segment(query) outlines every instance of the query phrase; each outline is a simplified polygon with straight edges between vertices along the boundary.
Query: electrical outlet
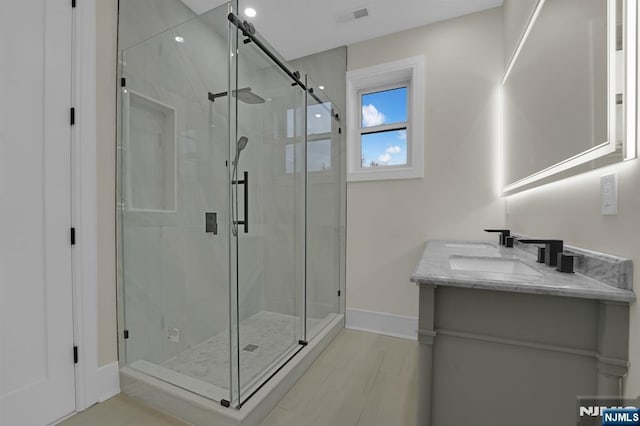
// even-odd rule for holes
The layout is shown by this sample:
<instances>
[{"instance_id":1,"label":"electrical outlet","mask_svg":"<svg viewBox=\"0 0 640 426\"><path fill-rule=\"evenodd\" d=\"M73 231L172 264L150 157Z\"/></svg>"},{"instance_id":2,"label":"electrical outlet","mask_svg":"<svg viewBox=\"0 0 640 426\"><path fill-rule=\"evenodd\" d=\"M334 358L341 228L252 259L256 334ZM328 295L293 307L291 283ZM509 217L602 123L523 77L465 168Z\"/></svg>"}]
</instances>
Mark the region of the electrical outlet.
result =
<instances>
[{"instance_id":1,"label":"electrical outlet","mask_svg":"<svg viewBox=\"0 0 640 426\"><path fill-rule=\"evenodd\" d=\"M617 175L613 173L601 177L601 215L617 215L618 210L617 193Z\"/></svg>"},{"instance_id":2,"label":"electrical outlet","mask_svg":"<svg viewBox=\"0 0 640 426\"><path fill-rule=\"evenodd\" d=\"M168 340L175 343L179 343L180 339L180 330L179 328L171 327L167 327L167 336Z\"/></svg>"}]
</instances>

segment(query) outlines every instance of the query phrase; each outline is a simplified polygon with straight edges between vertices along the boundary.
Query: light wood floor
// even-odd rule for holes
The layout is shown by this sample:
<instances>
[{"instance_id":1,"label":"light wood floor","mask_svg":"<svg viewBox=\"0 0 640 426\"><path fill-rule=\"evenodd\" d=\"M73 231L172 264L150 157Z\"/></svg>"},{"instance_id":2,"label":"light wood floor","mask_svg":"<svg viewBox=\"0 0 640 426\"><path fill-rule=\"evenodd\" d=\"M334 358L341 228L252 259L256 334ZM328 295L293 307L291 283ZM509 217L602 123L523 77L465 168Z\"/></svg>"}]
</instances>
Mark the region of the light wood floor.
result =
<instances>
[{"instance_id":1,"label":"light wood floor","mask_svg":"<svg viewBox=\"0 0 640 426\"><path fill-rule=\"evenodd\" d=\"M97 404L86 410L68 419L60 424L62 426L184 426L186 424L174 418L147 407L121 393L118 395L102 403Z\"/></svg>"},{"instance_id":2,"label":"light wood floor","mask_svg":"<svg viewBox=\"0 0 640 426\"><path fill-rule=\"evenodd\" d=\"M416 420L417 342L344 329L278 404L264 421L261 426L415 426ZM121 394L62 423L63 426L95 425L106 426L132 426L147 425L151 426L184 425L177 420L145 407Z\"/></svg>"}]
</instances>

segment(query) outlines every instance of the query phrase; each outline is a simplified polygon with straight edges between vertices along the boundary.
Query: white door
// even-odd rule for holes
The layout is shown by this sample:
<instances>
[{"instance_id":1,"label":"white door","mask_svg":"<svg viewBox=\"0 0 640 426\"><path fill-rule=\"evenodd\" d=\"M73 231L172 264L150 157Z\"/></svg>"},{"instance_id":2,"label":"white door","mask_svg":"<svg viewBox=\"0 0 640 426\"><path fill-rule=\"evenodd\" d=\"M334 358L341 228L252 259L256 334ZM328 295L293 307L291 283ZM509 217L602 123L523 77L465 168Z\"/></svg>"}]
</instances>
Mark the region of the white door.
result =
<instances>
[{"instance_id":1,"label":"white door","mask_svg":"<svg viewBox=\"0 0 640 426\"><path fill-rule=\"evenodd\" d=\"M71 163L71 131L70 127L72 14L71 0L0 0L0 426L25 426L49 424L73 412L75 408L70 227L71 223Z\"/></svg>"}]
</instances>

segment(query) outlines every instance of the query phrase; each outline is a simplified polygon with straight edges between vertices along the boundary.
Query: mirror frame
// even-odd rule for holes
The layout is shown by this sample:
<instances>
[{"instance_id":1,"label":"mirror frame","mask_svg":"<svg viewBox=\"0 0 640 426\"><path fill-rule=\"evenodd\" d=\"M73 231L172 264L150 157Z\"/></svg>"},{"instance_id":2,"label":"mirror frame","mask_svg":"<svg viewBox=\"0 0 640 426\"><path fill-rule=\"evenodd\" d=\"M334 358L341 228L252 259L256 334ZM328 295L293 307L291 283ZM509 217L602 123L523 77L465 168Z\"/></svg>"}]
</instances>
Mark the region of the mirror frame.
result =
<instances>
[{"instance_id":1,"label":"mirror frame","mask_svg":"<svg viewBox=\"0 0 640 426\"><path fill-rule=\"evenodd\" d=\"M623 39L625 64L622 71L618 70L616 55L617 0L607 0L607 83L608 87L607 100L607 140L598 145L516 181L511 183L503 182L502 194L508 195L594 169L590 167L586 167L588 163L617 151L616 142L616 75L625 79L623 113L624 139L622 149L623 162L637 157L636 141L637 127L636 112L637 76L636 72L638 7L637 0L621 0L623 11ZM503 176L506 163L504 156L504 111L502 111L504 86L547 0L538 0L533 13L508 64L500 85L501 122L500 149L502 158Z\"/></svg>"}]
</instances>

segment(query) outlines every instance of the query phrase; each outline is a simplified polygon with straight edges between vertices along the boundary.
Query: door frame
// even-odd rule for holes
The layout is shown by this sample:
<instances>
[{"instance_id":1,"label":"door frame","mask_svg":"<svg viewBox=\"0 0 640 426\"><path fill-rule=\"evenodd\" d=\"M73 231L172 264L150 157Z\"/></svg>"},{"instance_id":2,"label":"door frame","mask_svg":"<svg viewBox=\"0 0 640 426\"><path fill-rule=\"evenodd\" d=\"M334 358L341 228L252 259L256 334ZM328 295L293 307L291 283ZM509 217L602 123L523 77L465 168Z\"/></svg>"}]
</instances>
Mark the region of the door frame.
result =
<instances>
[{"instance_id":1,"label":"door frame","mask_svg":"<svg viewBox=\"0 0 640 426\"><path fill-rule=\"evenodd\" d=\"M120 392L118 360L104 366L98 366L97 236L97 172L96 168L97 154L96 105L96 0L77 0L73 14L72 55L72 105L75 109L75 123L71 130L72 155L71 166L72 225L76 230L76 239L72 254L74 341L79 353L79 359L75 369L76 397L76 411L79 412Z\"/></svg>"}]
</instances>

